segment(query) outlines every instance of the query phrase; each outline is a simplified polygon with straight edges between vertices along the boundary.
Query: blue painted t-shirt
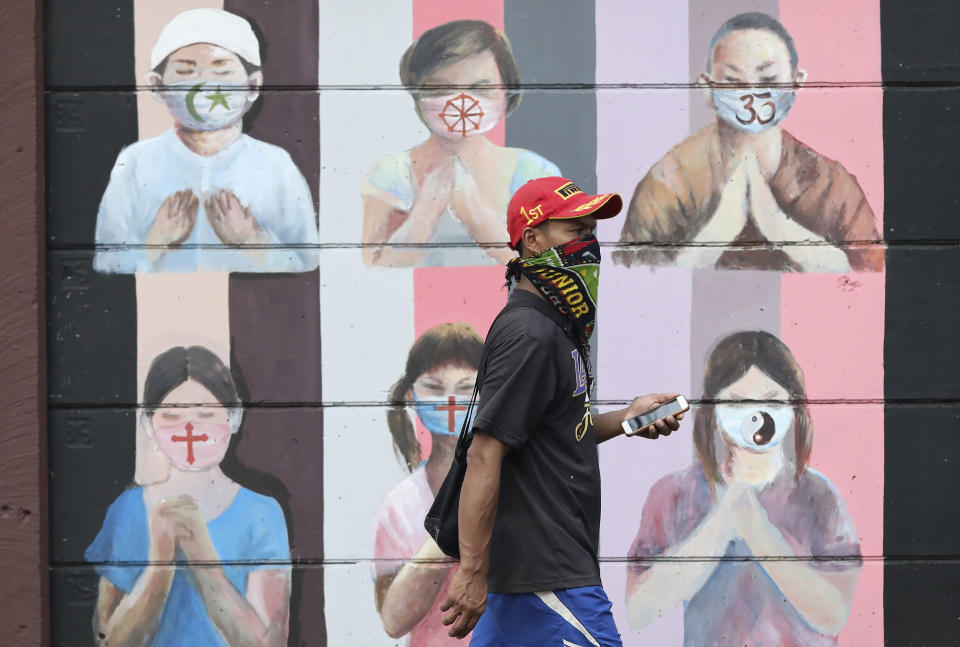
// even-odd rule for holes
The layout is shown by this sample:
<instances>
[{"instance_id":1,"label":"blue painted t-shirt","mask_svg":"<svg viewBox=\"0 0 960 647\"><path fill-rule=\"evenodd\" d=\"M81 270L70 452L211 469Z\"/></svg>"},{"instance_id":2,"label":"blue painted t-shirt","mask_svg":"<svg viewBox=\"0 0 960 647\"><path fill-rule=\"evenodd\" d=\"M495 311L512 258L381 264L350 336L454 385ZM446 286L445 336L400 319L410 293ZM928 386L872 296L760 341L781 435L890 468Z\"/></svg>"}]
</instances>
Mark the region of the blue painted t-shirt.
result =
<instances>
[{"instance_id":1,"label":"blue painted t-shirt","mask_svg":"<svg viewBox=\"0 0 960 647\"><path fill-rule=\"evenodd\" d=\"M290 554L286 524L282 510L276 500L241 487L232 503L217 517L207 524L211 540L222 562L225 575L242 595L246 595L248 577L254 570L266 568L284 568L289 564ZM86 561L94 563L96 572L125 593L129 593L144 570L149 554L148 520L142 486L124 491L108 508L103 526L94 541L85 552ZM152 647L180 647L185 645L228 646L208 615L189 566L177 567ZM177 560L183 559L182 554L178 552Z\"/></svg>"}]
</instances>

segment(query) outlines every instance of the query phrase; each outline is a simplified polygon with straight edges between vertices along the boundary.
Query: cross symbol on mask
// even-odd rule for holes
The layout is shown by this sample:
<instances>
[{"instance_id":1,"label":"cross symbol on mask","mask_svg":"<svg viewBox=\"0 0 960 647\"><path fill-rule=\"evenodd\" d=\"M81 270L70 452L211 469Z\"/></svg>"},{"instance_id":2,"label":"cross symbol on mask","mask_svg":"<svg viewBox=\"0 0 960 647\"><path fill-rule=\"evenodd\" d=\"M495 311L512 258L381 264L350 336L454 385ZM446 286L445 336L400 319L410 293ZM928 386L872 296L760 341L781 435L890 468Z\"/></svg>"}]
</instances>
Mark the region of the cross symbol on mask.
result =
<instances>
[{"instance_id":1,"label":"cross symbol on mask","mask_svg":"<svg viewBox=\"0 0 960 647\"><path fill-rule=\"evenodd\" d=\"M195 461L193 446L193 442L204 442L209 439L206 433L194 436L192 433L194 428L192 424L188 422L185 426L186 436L179 436L175 435L170 438L174 442L187 442L187 462L192 465Z\"/></svg>"},{"instance_id":2,"label":"cross symbol on mask","mask_svg":"<svg viewBox=\"0 0 960 647\"><path fill-rule=\"evenodd\" d=\"M434 410L441 411L448 411L448 430L451 434L455 433L455 415L457 411L465 411L467 407L458 405L455 404L455 396L449 396L447 405L436 405Z\"/></svg>"}]
</instances>

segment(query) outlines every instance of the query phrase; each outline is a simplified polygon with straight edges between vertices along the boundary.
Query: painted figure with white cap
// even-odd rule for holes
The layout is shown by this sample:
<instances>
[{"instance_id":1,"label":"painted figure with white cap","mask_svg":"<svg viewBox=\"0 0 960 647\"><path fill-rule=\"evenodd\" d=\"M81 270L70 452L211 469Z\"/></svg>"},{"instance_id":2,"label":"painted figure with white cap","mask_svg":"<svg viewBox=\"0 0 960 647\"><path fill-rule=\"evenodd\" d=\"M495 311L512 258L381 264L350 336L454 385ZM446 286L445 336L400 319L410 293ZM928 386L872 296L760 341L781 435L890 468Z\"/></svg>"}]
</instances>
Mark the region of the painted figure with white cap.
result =
<instances>
[{"instance_id":1,"label":"painted figure with white cap","mask_svg":"<svg viewBox=\"0 0 960 647\"><path fill-rule=\"evenodd\" d=\"M99 271L121 273L168 271L174 272L213 271L270 272L306 271L316 267L317 232L313 199L307 183L286 151L243 134L243 117L258 99L263 82L259 41L250 24L239 16L217 9L196 9L180 13L163 28L150 55L150 71L145 78L155 97L168 107L175 127L159 136L138 142L121 151L100 205L97 222L95 266Z\"/></svg>"}]
</instances>

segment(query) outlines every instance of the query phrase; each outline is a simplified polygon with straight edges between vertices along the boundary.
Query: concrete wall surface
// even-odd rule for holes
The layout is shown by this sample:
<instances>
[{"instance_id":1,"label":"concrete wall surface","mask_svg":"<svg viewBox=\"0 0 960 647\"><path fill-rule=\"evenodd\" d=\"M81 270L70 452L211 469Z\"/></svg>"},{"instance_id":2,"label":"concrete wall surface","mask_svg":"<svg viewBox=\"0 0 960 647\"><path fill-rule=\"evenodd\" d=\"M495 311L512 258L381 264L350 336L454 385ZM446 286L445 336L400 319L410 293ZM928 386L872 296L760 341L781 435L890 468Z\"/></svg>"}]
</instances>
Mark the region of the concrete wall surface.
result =
<instances>
[{"instance_id":1,"label":"concrete wall surface","mask_svg":"<svg viewBox=\"0 0 960 647\"><path fill-rule=\"evenodd\" d=\"M482 341L506 300L507 206L513 192L530 180L561 175L586 194L618 193L624 210L596 227L601 253L596 330L591 339L595 413L618 409L643 393L682 392L693 405L678 432L656 441L622 437L598 447L603 492L598 566L624 645L960 645L957 489L960 376L958 348L960 61L953 32L960 16L953 2L899 3L882 0L351 0L118 0L83 3L47 0L42 11L43 131L15 128L5 133L4 183L12 187L3 232L32 303L6 290L6 347L35 346L20 358L28 391L4 399L32 414L0 434L1 457L34 481L0 501L0 525L11 538L11 558L43 574L39 589L2 589L22 609L18 645L317 645L374 647L451 645L439 611L456 565L443 562L421 523L448 468L475 381ZM1 92L10 110L39 111L19 98L32 78L25 67L23 85ZM22 214L44 210L30 230ZM32 344L45 320L45 346Z\"/></svg>"}]
</instances>

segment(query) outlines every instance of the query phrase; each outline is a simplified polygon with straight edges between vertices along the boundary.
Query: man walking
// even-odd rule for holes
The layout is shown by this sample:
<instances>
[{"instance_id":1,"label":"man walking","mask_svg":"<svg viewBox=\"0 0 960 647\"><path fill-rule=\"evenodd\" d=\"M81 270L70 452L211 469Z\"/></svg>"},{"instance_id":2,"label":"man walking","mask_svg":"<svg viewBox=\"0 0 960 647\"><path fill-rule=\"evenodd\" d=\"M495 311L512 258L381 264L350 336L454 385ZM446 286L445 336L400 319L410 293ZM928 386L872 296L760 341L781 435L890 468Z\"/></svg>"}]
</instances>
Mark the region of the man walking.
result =
<instances>
[{"instance_id":1,"label":"man walking","mask_svg":"<svg viewBox=\"0 0 960 647\"><path fill-rule=\"evenodd\" d=\"M623 208L619 194L589 195L565 178L549 177L529 181L515 193L508 207L507 222L511 245L520 255L507 265L508 279L515 283L508 312L498 318L485 341L486 363L481 372L481 389L459 509L460 568L452 580L443 608L450 635L462 639L477 625L470 644L481 647L531 646L618 647L621 643L599 575L600 479L597 444L622 433L621 422L675 397L669 393L636 398L628 408L593 417L589 406L593 379L588 344L594 327L600 247L593 233L597 219L614 217ZM640 435L654 439L678 428L679 414L643 429Z\"/></svg>"}]
</instances>

